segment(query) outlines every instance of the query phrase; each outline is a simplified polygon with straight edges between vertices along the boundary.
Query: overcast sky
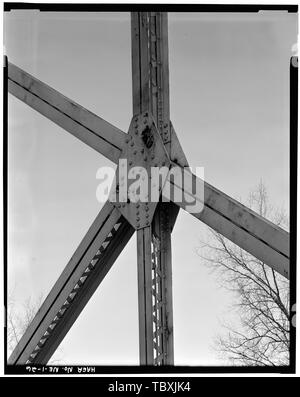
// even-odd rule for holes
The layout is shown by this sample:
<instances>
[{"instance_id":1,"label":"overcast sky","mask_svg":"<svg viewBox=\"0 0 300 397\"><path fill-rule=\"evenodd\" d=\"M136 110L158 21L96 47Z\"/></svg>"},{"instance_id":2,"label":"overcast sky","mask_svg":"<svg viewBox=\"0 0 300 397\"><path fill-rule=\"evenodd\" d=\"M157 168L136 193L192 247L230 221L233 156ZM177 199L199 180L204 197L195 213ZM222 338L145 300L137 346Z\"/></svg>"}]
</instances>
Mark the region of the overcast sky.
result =
<instances>
[{"instance_id":1,"label":"overcast sky","mask_svg":"<svg viewBox=\"0 0 300 397\"><path fill-rule=\"evenodd\" d=\"M195 167L204 167L206 180L232 197L246 199L250 190L263 178L273 205L288 209L289 191L289 62L297 32L297 14L273 12L254 14L169 14L169 40L171 119L190 164ZM34 299L41 293L47 294L101 208L96 199L96 169L110 162L72 136L13 97L9 97L9 285L13 288L16 301L21 302L30 296ZM5 46L9 60L72 99L127 132L132 115L131 84L130 13L41 13L30 11L17 11L5 15ZM222 289L196 253L196 247L207 237L208 227L181 210L173 234L173 291L175 342L175 365L214 365L223 363L212 347L215 336L223 331L221 323L237 317L227 309L234 301L234 297ZM138 319L136 257L136 238L135 234L62 343L58 355L64 364L138 364Z\"/></svg>"}]
</instances>

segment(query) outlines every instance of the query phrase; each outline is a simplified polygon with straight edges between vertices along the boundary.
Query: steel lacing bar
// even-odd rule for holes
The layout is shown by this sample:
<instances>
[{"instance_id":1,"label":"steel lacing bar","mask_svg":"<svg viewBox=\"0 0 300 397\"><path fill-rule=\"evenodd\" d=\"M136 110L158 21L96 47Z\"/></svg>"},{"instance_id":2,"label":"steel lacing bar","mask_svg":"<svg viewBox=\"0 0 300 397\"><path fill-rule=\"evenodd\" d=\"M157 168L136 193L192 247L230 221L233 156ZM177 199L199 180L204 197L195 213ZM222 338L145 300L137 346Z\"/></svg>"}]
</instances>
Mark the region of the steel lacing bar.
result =
<instances>
[{"instance_id":1,"label":"steel lacing bar","mask_svg":"<svg viewBox=\"0 0 300 397\"><path fill-rule=\"evenodd\" d=\"M153 235L152 237L153 245L152 243L153 251L153 255L152 257L155 262L153 285L154 286L153 297L154 295L153 314L153 322L154 320L153 329L153 338L154 354L155 364L160 365L159 357L162 357L163 345L162 331L163 329L163 302L162 279L162 273L160 257L160 246L159 239Z\"/></svg>"},{"instance_id":2,"label":"steel lacing bar","mask_svg":"<svg viewBox=\"0 0 300 397\"><path fill-rule=\"evenodd\" d=\"M161 308L161 314L163 321L161 325L161 337L162 341L161 342L163 346L167 346L167 327L166 320L167 316L166 309L166 305L164 304L166 301L166 295L165 297L166 288L165 283L166 279L165 274L165 270L162 266L161 269L161 299L162 303ZM161 215L161 229L162 247L166 247L167 242L165 241L168 233L169 233L169 222L168 213L162 212ZM162 359L164 364L166 358L164 355Z\"/></svg>"},{"instance_id":3,"label":"steel lacing bar","mask_svg":"<svg viewBox=\"0 0 300 397\"><path fill-rule=\"evenodd\" d=\"M34 360L49 339L54 329L62 318L66 312L71 306L76 296L78 297L83 286L87 279L92 273L104 252L109 246L113 238L117 233L118 230L121 225L121 222L117 222L114 226L91 261L82 274L70 293L68 297L50 324L43 336L38 343L31 354L25 364L30 364L34 362Z\"/></svg>"}]
</instances>

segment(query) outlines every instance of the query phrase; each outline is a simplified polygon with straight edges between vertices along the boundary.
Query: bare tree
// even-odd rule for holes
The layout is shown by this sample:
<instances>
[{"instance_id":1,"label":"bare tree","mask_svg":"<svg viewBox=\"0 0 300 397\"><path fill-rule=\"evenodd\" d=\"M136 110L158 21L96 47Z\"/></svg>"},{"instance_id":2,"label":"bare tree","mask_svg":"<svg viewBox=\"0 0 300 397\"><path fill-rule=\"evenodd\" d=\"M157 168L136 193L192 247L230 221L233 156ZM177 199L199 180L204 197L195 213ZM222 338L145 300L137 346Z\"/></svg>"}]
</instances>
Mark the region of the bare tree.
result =
<instances>
[{"instance_id":1,"label":"bare tree","mask_svg":"<svg viewBox=\"0 0 300 397\"><path fill-rule=\"evenodd\" d=\"M7 351L9 356L19 342L22 336L32 321L40 307L43 301L43 295L41 294L34 300L30 297L25 300L22 304L18 304L15 300L15 295L13 290L10 290L8 294L7 301ZM50 360L49 363L51 365L60 363L60 358L59 360Z\"/></svg>"},{"instance_id":2,"label":"bare tree","mask_svg":"<svg viewBox=\"0 0 300 397\"><path fill-rule=\"evenodd\" d=\"M22 336L33 319L38 310L41 305L42 301L42 294L34 301L28 297L22 305L18 305L15 300L13 291L10 290L8 294L7 307L7 332L8 354L12 351L19 342Z\"/></svg>"},{"instance_id":3,"label":"bare tree","mask_svg":"<svg viewBox=\"0 0 300 397\"><path fill-rule=\"evenodd\" d=\"M290 316L289 309L289 282L268 266L229 241L221 235L212 230L208 243L202 244L199 254L210 268L217 273L220 284L236 294L237 300L235 307L240 319L240 326L226 325L226 335L219 336L216 341L216 347L223 357L229 359L232 365L265 366L289 365ZM262 181L250 195L249 206L261 215L271 220L278 225L284 228L288 228L287 215L283 210L277 211L270 205L266 189Z\"/></svg>"}]
</instances>

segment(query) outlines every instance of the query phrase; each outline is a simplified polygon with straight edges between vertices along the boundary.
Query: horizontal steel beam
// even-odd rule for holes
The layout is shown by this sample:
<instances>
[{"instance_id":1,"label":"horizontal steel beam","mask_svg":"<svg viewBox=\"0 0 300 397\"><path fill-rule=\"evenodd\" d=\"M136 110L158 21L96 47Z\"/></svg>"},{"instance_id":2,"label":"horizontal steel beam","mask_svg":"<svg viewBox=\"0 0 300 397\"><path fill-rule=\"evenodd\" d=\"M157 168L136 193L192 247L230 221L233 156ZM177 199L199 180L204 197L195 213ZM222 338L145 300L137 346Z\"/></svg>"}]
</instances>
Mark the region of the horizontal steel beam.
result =
<instances>
[{"instance_id":1,"label":"horizontal steel beam","mask_svg":"<svg viewBox=\"0 0 300 397\"><path fill-rule=\"evenodd\" d=\"M117 163L126 138L125 133L81 106L64 96L60 93L52 88L11 63L8 63L8 91L13 95L70 133L115 163Z\"/></svg>"},{"instance_id":2,"label":"horizontal steel beam","mask_svg":"<svg viewBox=\"0 0 300 397\"><path fill-rule=\"evenodd\" d=\"M203 198L192 191L192 186L185 188L184 192L187 196L187 200L177 201L171 197L176 204L185 210L187 204L191 205L189 198L193 198L204 204L203 210L198 213L191 214L230 240L234 243L271 267L285 277L289 279L289 233L222 192L206 182L202 180L204 192ZM187 169L181 171L191 180L193 178L200 180ZM171 182L175 189L180 189L183 193L183 188L173 179ZM173 163L173 166L178 166L178 164Z\"/></svg>"},{"instance_id":3,"label":"horizontal steel beam","mask_svg":"<svg viewBox=\"0 0 300 397\"><path fill-rule=\"evenodd\" d=\"M67 265L50 292L20 341L12 353L8 361L9 365L32 363L46 364L69 330L125 246L134 232L131 226L111 204L107 202L98 215Z\"/></svg>"}]
</instances>

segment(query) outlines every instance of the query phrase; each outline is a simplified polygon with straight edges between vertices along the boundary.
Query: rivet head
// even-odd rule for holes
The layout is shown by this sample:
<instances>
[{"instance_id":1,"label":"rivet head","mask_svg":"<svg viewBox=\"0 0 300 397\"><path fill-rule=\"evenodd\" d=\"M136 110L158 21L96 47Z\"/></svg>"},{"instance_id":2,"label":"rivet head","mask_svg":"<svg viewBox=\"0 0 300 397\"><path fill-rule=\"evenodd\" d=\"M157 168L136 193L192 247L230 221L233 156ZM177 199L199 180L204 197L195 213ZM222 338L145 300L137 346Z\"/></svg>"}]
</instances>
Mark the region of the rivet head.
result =
<instances>
[{"instance_id":1,"label":"rivet head","mask_svg":"<svg viewBox=\"0 0 300 397\"><path fill-rule=\"evenodd\" d=\"M142 148L141 151L141 153L144 153L144 148Z\"/></svg>"},{"instance_id":2,"label":"rivet head","mask_svg":"<svg viewBox=\"0 0 300 397\"><path fill-rule=\"evenodd\" d=\"M133 153L135 154L133 155L136 155L137 151L135 149Z\"/></svg>"},{"instance_id":3,"label":"rivet head","mask_svg":"<svg viewBox=\"0 0 300 397\"><path fill-rule=\"evenodd\" d=\"M146 206L145 210L148 211L149 211L149 208Z\"/></svg>"},{"instance_id":4,"label":"rivet head","mask_svg":"<svg viewBox=\"0 0 300 397\"><path fill-rule=\"evenodd\" d=\"M136 220L139 221L140 219L140 217L137 217Z\"/></svg>"},{"instance_id":5,"label":"rivet head","mask_svg":"<svg viewBox=\"0 0 300 397\"><path fill-rule=\"evenodd\" d=\"M149 225L149 221L146 221L146 225Z\"/></svg>"},{"instance_id":6,"label":"rivet head","mask_svg":"<svg viewBox=\"0 0 300 397\"><path fill-rule=\"evenodd\" d=\"M131 144L132 148L134 146L134 142L131 142L130 146Z\"/></svg>"},{"instance_id":7,"label":"rivet head","mask_svg":"<svg viewBox=\"0 0 300 397\"><path fill-rule=\"evenodd\" d=\"M146 218L149 218L149 214L146 214Z\"/></svg>"},{"instance_id":8,"label":"rivet head","mask_svg":"<svg viewBox=\"0 0 300 397\"><path fill-rule=\"evenodd\" d=\"M147 161L147 157L145 155L144 160L145 161Z\"/></svg>"},{"instance_id":9,"label":"rivet head","mask_svg":"<svg viewBox=\"0 0 300 397\"><path fill-rule=\"evenodd\" d=\"M130 166L133 164L131 160L129 163Z\"/></svg>"},{"instance_id":10,"label":"rivet head","mask_svg":"<svg viewBox=\"0 0 300 397\"><path fill-rule=\"evenodd\" d=\"M127 144L129 142L129 138L126 138L125 141Z\"/></svg>"},{"instance_id":11,"label":"rivet head","mask_svg":"<svg viewBox=\"0 0 300 397\"><path fill-rule=\"evenodd\" d=\"M151 157L152 161L155 157L155 155L152 154Z\"/></svg>"},{"instance_id":12,"label":"rivet head","mask_svg":"<svg viewBox=\"0 0 300 397\"><path fill-rule=\"evenodd\" d=\"M136 215L139 215L139 211L136 211Z\"/></svg>"}]
</instances>

